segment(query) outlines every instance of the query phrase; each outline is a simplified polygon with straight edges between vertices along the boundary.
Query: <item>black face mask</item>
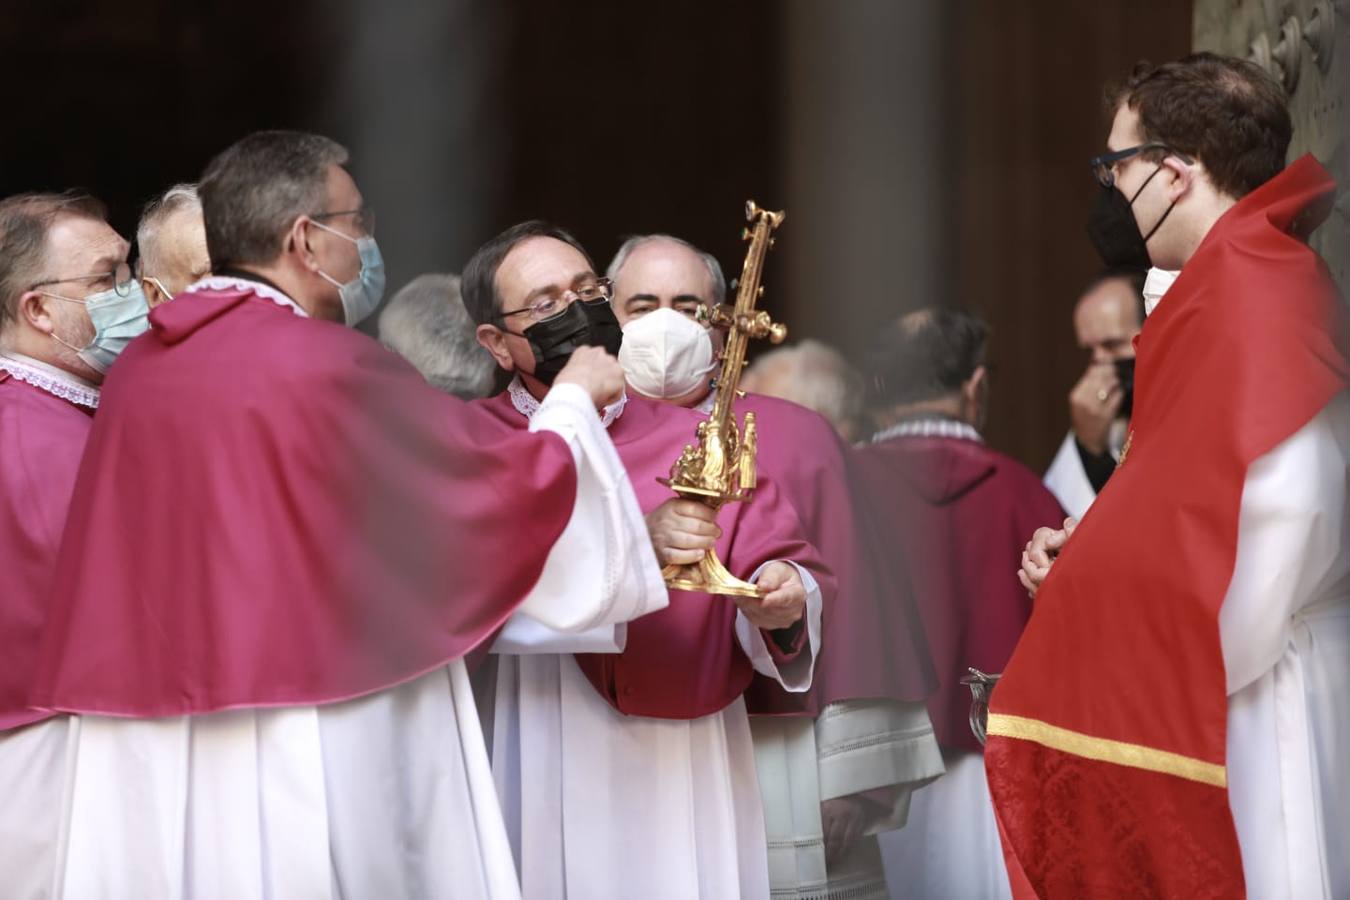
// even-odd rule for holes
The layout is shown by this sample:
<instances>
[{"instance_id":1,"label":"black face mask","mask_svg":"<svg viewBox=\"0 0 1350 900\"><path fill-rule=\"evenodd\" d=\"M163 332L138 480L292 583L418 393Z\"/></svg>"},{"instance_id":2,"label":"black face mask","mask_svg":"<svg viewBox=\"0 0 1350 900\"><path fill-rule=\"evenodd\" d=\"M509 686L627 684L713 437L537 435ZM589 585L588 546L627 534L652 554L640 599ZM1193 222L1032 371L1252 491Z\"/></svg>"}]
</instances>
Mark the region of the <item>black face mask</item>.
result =
<instances>
[{"instance_id":1,"label":"black face mask","mask_svg":"<svg viewBox=\"0 0 1350 900\"><path fill-rule=\"evenodd\" d=\"M1114 360L1114 365L1117 377L1123 392L1123 397L1118 416L1127 419L1131 418L1134 387L1135 358Z\"/></svg>"},{"instance_id":2,"label":"black face mask","mask_svg":"<svg viewBox=\"0 0 1350 900\"><path fill-rule=\"evenodd\" d=\"M622 329L613 311L611 302L605 298L589 302L577 301L573 304L581 306L590 326L594 345L602 347L612 356L617 358L623 339Z\"/></svg>"},{"instance_id":3,"label":"black face mask","mask_svg":"<svg viewBox=\"0 0 1350 900\"><path fill-rule=\"evenodd\" d=\"M1087 223L1088 235L1107 267L1145 271L1153 266L1146 242L1157 232L1174 207L1173 203L1146 236L1142 234L1132 211L1132 204L1163 167L1159 166L1128 201L1116 186L1103 186Z\"/></svg>"},{"instance_id":4,"label":"black face mask","mask_svg":"<svg viewBox=\"0 0 1350 900\"><path fill-rule=\"evenodd\" d=\"M535 361L534 377L546 385L551 385L577 348L583 346L600 346L613 356L617 356L622 339L622 332L608 300L600 300L589 303L574 301L563 312L550 319L538 322L525 329L522 334L529 342Z\"/></svg>"}]
</instances>

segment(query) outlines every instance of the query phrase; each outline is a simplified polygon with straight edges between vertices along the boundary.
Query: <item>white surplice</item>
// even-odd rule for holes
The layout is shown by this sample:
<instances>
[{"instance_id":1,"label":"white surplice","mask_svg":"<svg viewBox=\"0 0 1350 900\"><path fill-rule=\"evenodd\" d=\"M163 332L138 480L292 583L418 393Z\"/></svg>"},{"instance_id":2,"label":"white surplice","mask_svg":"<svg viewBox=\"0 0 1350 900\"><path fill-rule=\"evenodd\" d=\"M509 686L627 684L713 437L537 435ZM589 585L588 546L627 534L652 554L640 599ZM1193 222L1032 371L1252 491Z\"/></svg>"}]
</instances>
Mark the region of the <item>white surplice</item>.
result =
<instances>
[{"instance_id":1,"label":"white surplice","mask_svg":"<svg viewBox=\"0 0 1350 900\"><path fill-rule=\"evenodd\" d=\"M570 654L577 652L621 652L626 637L622 626L602 626L580 634L561 635L530 621L528 614L515 616L494 647L499 664L492 694L492 770L527 900L633 898L678 900L769 897L765 831L748 716L742 698L719 712L690 721L622 715L595 691ZM794 692L808 690L820 642L821 594L810 572L797 566L807 591L806 648L780 672L759 631L738 614L734 632L754 668ZM665 606L668 596L653 554L645 578L629 580L630 590L640 592L631 608ZM559 584L558 589L573 594L584 587ZM516 409L531 414L523 397Z\"/></svg>"},{"instance_id":2,"label":"white surplice","mask_svg":"<svg viewBox=\"0 0 1350 900\"><path fill-rule=\"evenodd\" d=\"M72 898L267 898L519 897L519 885L465 665L459 659L409 682L353 700L318 706L239 710L150 720L71 716L63 764L64 802L55 870L48 881L51 895ZM584 390L559 384L546 399L530 430L553 430L568 442L577 466L578 490L570 521L547 559L541 579L520 608L558 632L624 621L633 613L632 591L625 589L624 574L654 563L643 517L617 457ZM559 593L560 583L579 587Z\"/></svg>"},{"instance_id":3,"label":"white surplice","mask_svg":"<svg viewBox=\"0 0 1350 900\"><path fill-rule=\"evenodd\" d=\"M1043 479L1045 485L1055 496L1067 514L1080 520L1095 500L1096 493L1093 489L1076 448L1074 433L1068 432ZM1051 527L1058 527L1058 523L1053 523Z\"/></svg>"},{"instance_id":4,"label":"white surplice","mask_svg":"<svg viewBox=\"0 0 1350 900\"><path fill-rule=\"evenodd\" d=\"M521 866L521 881L525 898L678 898L765 897L769 895L765 832L749 722L743 698L717 713L689 721L624 715L611 707L584 676L571 655L540 653L500 658L495 693L493 768L508 829ZM795 680L762 663L765 652L756 666L791 689L809 687L810 670Z\"/></svg>"},{"instance_id":5,"label":"white surplice","mask_svg":"<svg viewBox=\"0 0 1350 900\"><path fill-rule=\"evenodd\" d=\"M886 883L877 835L905 827L913 790L943 773L943 763L925 704L871 699L829 703L815 719L803 716L758 716L751 719L757 767L763 797L772 897L787 900L873 900L886 897ZM862 835L844 855L827 865L821 807L823 801L861 795L869 816L862 824Z\"/></svg>"},{"instance_id":6,"label":"white surplice","mask_svg":"<svg viewBox=\"0 0 1350 900\"><path fill-rule=\"evenodd\" d=\"M880 835L880 840L891 900L1009 900L1011 892L986 777L983 754L974 752L953 752L946 756L946 773L931 784L914 792L906 827Z\"/></svg>"},{"instance_id":7,"label":"white surplice","mask_svg":"<svg viewBox=\"0 0 1350 900\"><path fill-rule=\"evenodd\" d=\"M1043 482L1060 503L1069 516L1081 520L1096 498L1096 493L1088 476L1077 448L1075 434L1071 430L1066 436L1045 474ZM1128 431L1128 425L1123 419L1112 423L1108 439L1108 444L1112 456L1119 461ZM1060 523L1046 523L1057 528Z\"/></svg>"},{"instance_id":8,"label":"white surplice","mask_svg":"<svg viewBox=\"0 0 1350 900\"><path fill-rule=\"evenodd\" d=\"M43 900L52 896L53 882L58 863L69 724L68 717L59 716L33 724L0 732L0 817L0 897L22 900Z\"/></svg>"},{"instance_id":9,"label":"white surplice","mask_svg":"<svg viewBox=\"0 0 1350 900\"><path fill-rule=\"evenodd\" d=\"M1346 775L1350 749L1350 505L1347 501L1347 467L1350 462L1350 393L1342 392L1312 421L1249 468L1243 490L1235 568L1219 617L1229 695L1227 755L1229 797L1240 841L1247 892L1252 900L1350 898L1350 778Z\"/></svg>"}]
</instances>

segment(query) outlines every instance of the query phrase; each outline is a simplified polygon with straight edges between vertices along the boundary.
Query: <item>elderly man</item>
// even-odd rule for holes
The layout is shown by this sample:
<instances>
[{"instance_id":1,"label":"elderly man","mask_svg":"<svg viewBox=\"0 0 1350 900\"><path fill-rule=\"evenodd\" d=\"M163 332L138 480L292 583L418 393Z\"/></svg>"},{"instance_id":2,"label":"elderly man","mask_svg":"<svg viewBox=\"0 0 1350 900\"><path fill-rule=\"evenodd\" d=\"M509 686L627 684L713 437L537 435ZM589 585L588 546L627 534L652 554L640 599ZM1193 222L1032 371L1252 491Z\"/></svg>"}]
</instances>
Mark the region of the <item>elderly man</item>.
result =
<instances>
[{"instance_id":1,"label":"elderly man","mask_svg":"<svg viewBox=\"0 0 1350 900\"><path fill-rule=\"evenodd\" d=\"M823 417L793 403L750 393L737 401L736 410L756 412L761 470L777 480L836 579L839 594L827 613L822 656L811 692L791 695L763 678L747 694L768 832L770 869L774 896L851 897L884 890L884 874L875 834L905 824L911 788L941 773L941 759L922 700L932 691L931 667L907 574L882 564L882 549L870 542L875 530L858 521L855 501L860 497L840 441ZM609 267L625 338L620 353L630 388L649 397L706 412L714 399L709 380L721 339L693 320L698 308L725 300L725 280L715 258L674 237L652 235L632 238L623 245Z\"/></svg>"},{"instance_id":2,"label":"elderly man","mask_svg":"<svg viewBox=\"0 0 1350 900\"><path fill-rule=\"evenodd\" d=\"M864 393L861 377L839 351L819 341L808 339L791 346L780 347L761 355L746 370L740 385L747 391L794 402L822 416L829 421L844 442L851 444L864 435L862 400Z\"/></svg>"},{"instance_id":3,"label":"elderly man","mask_svg":"<svg viewBox=\"0 0 1350 900\"><path fill-rule=\"evenodd\" d=\"M770 474L762 476L753 502L728 505L718 517L701 504L678 499L659 481L694 437L699 415L630 395L605 409L604 420L647 518L653 548L662 564L695 563L713 546L734 575L757 583L764 596L731 598L670 590L668 608L629 623L625 631L606 626L581 637L559 636L517 616L498 641L496 650L530 654L501 660L495 694L494 771L521 867L527 897L761 897L769 895L763 827L743 694L756 670L795 692L808 688L819 647L821 605L834 587ZM610 304L610 288L573 237L548 223L526 221L480 247L463 271L463 294L481 342L502 369L516 374L507 391L481 404L508 433L528 428L560 366L591 343L617 350L621 334ZM643 590L667 595L660 580ZM648 602L634 590L633 603Z\"/></svg>"},{"instance_id":4,"label":"elderly man","mask_svg":"<svg viewBox=\"0 0 1350 900\"><path fill-rule=\"evenodd\" d=\"M1039 531L1024 561L1023 579L1036 593L1036 612L991 700L986 757L1014 890L1029 896L1227 896L1324 898L1350 896L1350 858L1343 850L1350 805L1340 748L1350 745L1350 568L1347 481L1350 433L1344 310L1322 262L1304 241L1330 210L1335 183L1311 156L1284 165L1293 128L1280 85L1251 63L1202 53L1157 67L1142 64L1115 94L1107 154L1093 161L1102 194L1090 229L1106 261L1181 272L1150 313L1139 339L1136 407L1121 465L1076 531ZM1063 548L1048 577L1047 550Z\"/></svg>"},{"instance_id":5,"label":"elderly man","mask_svg":"<svg viewBox=\"0 0 1350 900\"><path fill-rule=\"evenodd\" d=\"M1120 458L1133 406L1134 338L1139 334L1143 320L1144 273L1133 270L1108 270L1088 285L1074 309L1074 327L1079 347L1089 354L1088 367L1069 395L1071 429L1045 476L1045 483L1072 517L1081 518L1106 483Z\"/></svg>"},{"instance_id":6,"label":"elderly man","mask_svg":"<svg viewBox=\"0 0 1350 900\"><path fill-rule=\"evenodd\" d=\"M397 292L384 307L379 318L379 338L387 346L405 358L436 388L465 400L487 397L492 391L496 367L491 358L483 353L477 342L474 324L461 301L459 276L449 274L429 273L419 276Z\"/></svg>"},{"instance_id":7,"label":"elderly man","mask_svg":"<svg viewBox=\"0 0 1350 900\"><path fill-rule=\"evenodd\" d=\"M196 185L179 183L148 204L143 211L137 231L138 262L137 273L152 308L171 299L192 284L210 274L211 264L208 252L201 204Z\"/></svg>"},{"instance_id":8,"label":"elderly man","mask_svg":"<svg viewBox=\"0 0 1350 900\"><path fill-rule=\"evenodd\" d=\"M128 244L106 223L103 206L88 195L69 194L24 194L0 201L0 565L5 583L0 609L0 791L6 800L0 810L0 871L5 873L6 893L17 897L46 896L55 870L68 720L28 707L32 678L61 536L106 365L115 358L128 338L146 328L146 301L127 267Z\"/></svg>"},{"instance_id":9,"label":"elderly man","mask_svg":"<svg viewBox=\"0 0 1350 900\"><path fill-rule=\"evenodd\" d=\"M866 359L875 417L883 429L854 457L891 554L905 560L916 583L922 617L941 686L927 704L945 760L947 774L916 794L906 828L881 836L892 898L1007 896L1008 886L987 789L981 748L969 726L970 694L960 680L971 667L993 673L1003 669L1031 612L1031 602L1012 576L1027 529L1063 518L1058 503L1030 469L985 444L980 433L989 403L986 358L988 330L984 322L962 309L926 308L909 313L882 329Z\"/></svg>"},{"instance_id":10,"label":"elderly man","mask_svg":"<svg viewBox=\"0 0 1350 900\"><path fill-rule=\"evenodd\" d=\"M244 138L212 159L200 186L214 276L197 284L188 299L155 309L153 330L131 344L106 382L69 517L33 697L39 707L71 713L76 745L67 760L59 887L67 896L512 897L519 889L462 658L519 609L560 632L634 615L614 600L630 579L657 576L642 518L595 411L623 389L617 362L595 349L576 354L542 402L532 430L502 434L484 415L432 389L402 360L354 328L381 300L382 266L371 214L346 168L347 151L327 138L293 132L262 132Z\"/></svg>"}]
</instances>

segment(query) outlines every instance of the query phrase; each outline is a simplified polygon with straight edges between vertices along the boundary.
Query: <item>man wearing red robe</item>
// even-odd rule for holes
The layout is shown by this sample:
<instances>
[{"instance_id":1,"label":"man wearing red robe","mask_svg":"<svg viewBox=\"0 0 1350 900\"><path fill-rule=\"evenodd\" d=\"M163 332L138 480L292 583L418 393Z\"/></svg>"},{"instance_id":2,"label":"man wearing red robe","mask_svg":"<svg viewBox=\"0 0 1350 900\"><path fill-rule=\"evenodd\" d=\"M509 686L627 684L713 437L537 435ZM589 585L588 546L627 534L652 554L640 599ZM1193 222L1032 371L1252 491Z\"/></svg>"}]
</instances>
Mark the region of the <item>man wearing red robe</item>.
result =
<instances>
[{"instance_id":1,"label":"man wearing red robe","mask_svg":"<svg viewBox=\"0 0 1350 900\"><path fill-rule=\"evenodd\" d=\"M759 468L778 484L836 579L837 595L822 628L822 651L809 692L786 692L772 679L757 675L747 696L768 834L771 884L775 897L852 897L885 890L885 878L875 834L904 826L912 789L943 772L940 756L923 703L935 685L908 574L882 564L892 553L872 540L878 534L855 515L864 493L849 465L847 450L826 418L798 404L749 392L736 400L736 410L756 415ZM607 270L616 291L615 312L625 332L620 355L631 392L708 414L715 398L712 383L724 335L697 322L697 310L727 302L725 277L715 257L670 235L641 235L625 240Z\"/></svg>"},{"instance_id":2,"label":"man wearing red robe","mask_svg":"<svg viewBox=\"0 0 1350 900\"><path fill-rule=\"evenodd\" d=\"M984 774L982 751L969 726L970 694L960 680L971 666L986 672L1002 671L1030 614L1030 600L1009 573L1016 565L1026 529L1063 519L1059 505L1031 469L985 445L980 432L988 406L987 325L960 309L927 308L904 315L881 332L867 361L877 422L882 428L867 446L855 449L855 462L879 532L889 538L891 554L910 571L940 687L927 704L946 764L946 774L916 794L906 827L882 838L891 897L996 897L1008 891Z\"/></svg>"},{"instance_id":3,"label":"man wearing red robe","mask_svg":"<svg viewBox=\"0 0 1350 900\"><path fill-rule=\"evenodd\" d=\"M1116 95L1107 155L1093 161L1104 193L1089 229L1108 263L1133 262L1181 273L1160 298L1145 291L1150 312L1138 341L1133 430L1117 470L1077 529L1037 534L1021 575L1037 593L1033 617L991 701L986 758L1013 889L1019 897L1341 897L1350 892L1350 863L1343 847L1349 814L1342 749L1350 742L1345 696L1350 684L1350 561L1347 557L1347 462L1350 440L1343 310L1325 267L1304 241L1330 209L1335 183L1310 155L1284 166L1292 129L1282 90L1253 63L1198 54L1160 67L1141 66ZM1050 572L1047 549L1060 553Z\"/></svg>"},{"instance_id":4,"label":"man wearing red robe","mask_svg":"<svg viewBox=\"0 0 1350 900\"><path fill-rule=\"evenodd\" d=\"M114 308L135 303L127 260L129 246L105 221L102 205L91 197L72 194L22 194L0 201L0 462L0 563L5 585L0 611L0 793L7 799L0 811L0 872L6 872L6 891L16 896L38 896L48 889L53 868L62 787L61 764L66 752L67 719L29 707L31 682L60 540L103 376L89 352L98 334L88 306L107 307L109 290ZM138 327L144 328L143 297Z\"/></svg>"},{"instance_id":5,"label":"man wearing red robe","mask_svg":"<svg viewBox=\"0 0 1350 900\"><path fill-rule=\"evenodd\" d=\"M735 576L758 583L763 598L731 598L671 590L669 607L629 623L621 634L611 627L564 641L514 619L496 645L518 654L500 665L495 692L493 767L521 866L523 891L530 897L766 896L769 892L762 820L743 694L756 671L797 692L809 688L820 639L822 602L833 594L833 581L771 475L762 473L752 502L727 505L717 517L700 504L678 499L661 483L704 417L631 395L604 411L610 435L647 519L657 557L663 564L696 562L712 546ZM508 230L481 248L465 267L461 290L484 347L516 378L507 391L480 404L509 432L528 427L558 364L578 347L595 342L617 352L621 333L609 303L610 290L574 237L544 222L527 222Z\"/></svg>"},{"instance_id":6,"label":"man wearing red robe","mask_svg":"<svg viewBox=\"0 0 1350 900\"><path fill-rule=\"evenodd\" d=\"M56 892L71 896L514 896L519 890L462 658L521 608L561 632L633 614L614 605L615 588L656 569L636 501L622 479L595 410L623 386L616 361L593 348L577 354L560 374L530 431L502 432L487 415L433 390L402 360L352 328L379 303L384 276L371 213L345 167L346 151L326 137L265 131L243 138L211 161L199 187L214 275L153 312L151 332L132 342L104 384L62 544L32 702L43 709L74 713ZM539 588L563 577L591 589L575 604Z\"/></svg>"}]
</instances>

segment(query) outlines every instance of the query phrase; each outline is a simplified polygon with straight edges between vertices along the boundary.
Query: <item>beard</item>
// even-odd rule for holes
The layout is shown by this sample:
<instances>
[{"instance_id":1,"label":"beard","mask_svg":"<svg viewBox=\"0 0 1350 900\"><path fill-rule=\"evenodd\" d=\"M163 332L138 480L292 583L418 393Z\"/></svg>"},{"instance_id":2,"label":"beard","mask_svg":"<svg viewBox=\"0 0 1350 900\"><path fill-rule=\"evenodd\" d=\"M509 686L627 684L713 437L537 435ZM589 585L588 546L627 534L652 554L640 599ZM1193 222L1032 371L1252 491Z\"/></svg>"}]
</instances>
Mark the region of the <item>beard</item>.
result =
<instances>
[{"instance_id":1,"label":"beard","mask_svg":"<svg viewBox=\"0 0 1350 900\"><path fill-rule=\"evenodd\" d=\"M60 340L53 340L56 350L56 361L59 366L96 382L101 381L101 375L78 357L78 350L87 347L94 339L95 329L82 304L68 304L56 300L61 305L52 315L54 336Z\"/></svg>"}]
</instances>

